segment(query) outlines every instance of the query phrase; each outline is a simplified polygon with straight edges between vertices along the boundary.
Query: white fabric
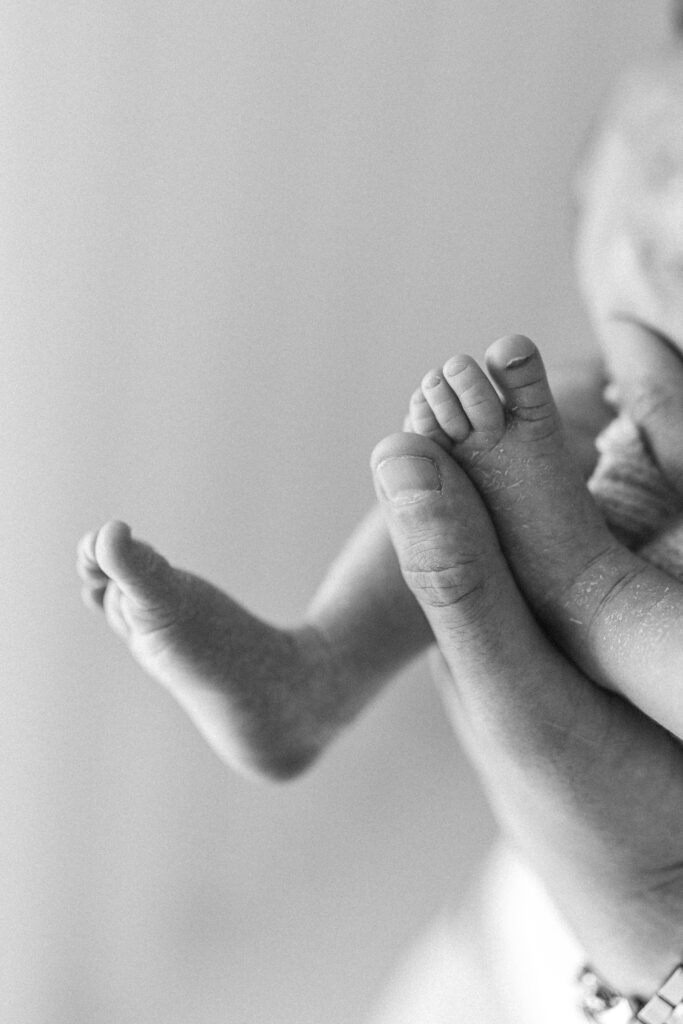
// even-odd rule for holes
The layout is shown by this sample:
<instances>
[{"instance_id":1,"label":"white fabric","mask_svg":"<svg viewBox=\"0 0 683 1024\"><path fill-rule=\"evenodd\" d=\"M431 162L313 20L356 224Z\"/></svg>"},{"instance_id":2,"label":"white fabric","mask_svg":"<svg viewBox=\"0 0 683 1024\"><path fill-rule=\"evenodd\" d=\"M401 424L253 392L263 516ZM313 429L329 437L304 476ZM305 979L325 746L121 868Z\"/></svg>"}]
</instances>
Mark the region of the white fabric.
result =
<instances>
[{"instance_id":1,"label":"white fabric","mask_svg":"<svg viewBox=\"0 0 683 1024\"><path fill-rule=\"evenodd\" d=\"M586 1022L577 1006L575 979L583 960L581 947L569 932L538 880L509 849L502 847L493 853L470 905L456 914L445 912L431 924L400 965L395 978L367 1024L581 1024Z\"/></svg>"}]
</instances>

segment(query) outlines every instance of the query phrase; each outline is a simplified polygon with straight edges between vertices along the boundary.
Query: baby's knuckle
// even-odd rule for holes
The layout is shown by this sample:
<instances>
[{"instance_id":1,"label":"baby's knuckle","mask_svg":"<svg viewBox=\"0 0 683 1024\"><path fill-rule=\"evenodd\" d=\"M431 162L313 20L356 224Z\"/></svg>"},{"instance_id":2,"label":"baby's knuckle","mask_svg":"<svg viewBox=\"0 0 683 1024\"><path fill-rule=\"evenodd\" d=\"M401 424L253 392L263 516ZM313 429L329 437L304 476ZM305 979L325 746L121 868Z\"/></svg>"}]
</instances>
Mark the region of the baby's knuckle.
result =
<instances>
[{"instance_id":1,"label":"baby's knuckle","mask_svg":"<svg viewBox=\"0 0 683 1024\"><path fill-rule=\"evenodd\" d=\"M529 423L543 423L554 422L556 418L555 410L550 402L544 402L536 405L519 405L514 407L512 411L517 419Z\"/></svg>"},{"instance_id":2,"label":"baby's knuckle","mask_svg":"<svg viewBox=\"0 0 683 1024\"><path fill-rule=\"evenodd\" d=\"M479 385L472 385L471 387L463 390L462 397L468 408L474 409L490 407L495 408L495 403L486 389Z\"/></svg>"},{"instance_id":3,"label":"baby's knuckle","mask_svg":"<svg viewBox=\"0 0 683 1024\"><path fill-rule=\"evenodd\" d=\"M436 439L440 439L444 436L444 432L441 426L437 423L430 422L423 425L421 432L424 436Z\"/></svg>"},{"instance_id":4,"label":"baby's knuckle","mask_svg":"<svg viewBox=\"0 0 683 1024\"><path fill-rule=\"evenodd\" d=\"M446 430L455 430L462 424L462 416L455 410L451 408L445 411L442 420L443 425Z\"/></svg>"},{"instance_id":5,"label":"baby's knuckle","mask_svg":"<svg viewBox=\"0 0 683 1024\"><path fill-rule=\"evenodd\" d=\"M514 409L515 424L523 424L525 436L529 441L543 441L558 434L558 420L553 406L549 404L524 408L518 407Z\"/></svg>"}]
</instances>

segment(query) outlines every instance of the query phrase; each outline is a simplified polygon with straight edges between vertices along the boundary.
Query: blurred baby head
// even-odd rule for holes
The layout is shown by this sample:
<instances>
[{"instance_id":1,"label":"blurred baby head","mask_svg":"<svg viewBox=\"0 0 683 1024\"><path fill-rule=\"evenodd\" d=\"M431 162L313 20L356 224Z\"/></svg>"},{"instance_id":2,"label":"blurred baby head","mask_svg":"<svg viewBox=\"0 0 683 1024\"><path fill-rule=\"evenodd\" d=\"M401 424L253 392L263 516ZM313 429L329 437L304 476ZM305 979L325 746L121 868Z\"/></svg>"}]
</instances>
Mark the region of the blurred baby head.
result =
<instances>
[{"instance_id":1,"label":"blurred baby head","mask_svg":"<svg viewBox=\"0 0 683 1024\"><path fill-rule=\"evenodd\" d=\"M678 52L652 69L639 70L621 83L605 110L582 157L577 180L578 220L576 240L576 257L579 282L599 338L604 342L606 324L615 317L630 317L652 328L683 353L683 62Z\"/></svg>"}]
</instances>

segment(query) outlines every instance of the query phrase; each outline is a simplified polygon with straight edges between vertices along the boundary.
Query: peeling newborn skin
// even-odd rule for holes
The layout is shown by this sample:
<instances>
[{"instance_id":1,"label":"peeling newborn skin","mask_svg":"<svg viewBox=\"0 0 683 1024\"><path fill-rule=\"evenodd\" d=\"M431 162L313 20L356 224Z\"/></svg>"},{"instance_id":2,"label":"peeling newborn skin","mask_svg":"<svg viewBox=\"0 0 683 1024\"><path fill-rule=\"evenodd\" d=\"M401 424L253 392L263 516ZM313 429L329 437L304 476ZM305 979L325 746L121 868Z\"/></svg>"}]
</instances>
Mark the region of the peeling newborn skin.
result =
<instances>
[{"instance_id":1,"label":"peeling newborn skin","mask_svg":"<svg viewBox=\"0 0 683 1024\"><path fill-rule=\"evenodd\" d=\"M618 542L592 498L566 444L540 355L528 337L512 336L498 340L486 353L487 368L503 399L483 371L471 357L459 355L449 360L440 371L430 371L411 401L410 423L414 432L438 442L466 471L482 497L518 584L551 637L589 677L627 697L653 718L683 739L683 702L678 695L678 672L683 659L683 590L671 578Z\"/></svg>"}]
</instances>

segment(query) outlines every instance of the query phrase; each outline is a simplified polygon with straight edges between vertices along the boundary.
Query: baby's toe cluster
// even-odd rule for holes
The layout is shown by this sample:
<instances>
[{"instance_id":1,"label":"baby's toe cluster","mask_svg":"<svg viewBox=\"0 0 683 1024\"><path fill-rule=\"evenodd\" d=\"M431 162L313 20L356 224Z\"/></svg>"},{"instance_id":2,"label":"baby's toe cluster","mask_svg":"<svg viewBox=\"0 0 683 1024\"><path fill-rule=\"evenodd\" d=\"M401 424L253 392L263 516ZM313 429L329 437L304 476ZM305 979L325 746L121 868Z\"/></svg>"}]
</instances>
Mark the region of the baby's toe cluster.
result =
<instances>
[{"instance_id":1,"label":"baby's toe cluster","mask_svg":"<svg viewBox=\"0 0 683 1024\"><path fill-rule=\"evenodd\" d=\"M505 415L501 401L490 380L473 358L467 355L456 355L448 360L442 368L428 372L410 401L410 423L414 432L432 438L448 451L466 442L473 434L482 433L489 435L502 433L505 423Z\"/></svg>"},{"instance_id":2,"label":"baby's toe cluster","mask_svg":"<svg viewBox=\"0 0 683 1024\"><path fill-rule=\"evenodd\" d=\"M554 406L540 355L534 344L525 336L513 335L499 340L487 350L486 362L490 378L470 355L457 355L448 360L442 368L428 372L410 400L409 423L414 432L433 439L448 451L472 440L479 442L486 439L487 446L500 440L505 432L511 417L533 422L544 420L554 415ZM499 387L502 399L493 383Z\"/></svg>"},{"instance_id":3,"label":"baby's toe cluster","mask_svg":"<svg viewBox=\"0 0 683 1024\"><path fill-rule=\"evenodd\" d=\"M412 395L410 401L408 419L409 426L414 433L430 438L443 447L446 451L450 451L452 441L450 437L442 428L426 396L430 392L427 387L424 392L422 385ZM440 371L431 371L428 377L438 377Z\"/></svg>"}]
</instances>

